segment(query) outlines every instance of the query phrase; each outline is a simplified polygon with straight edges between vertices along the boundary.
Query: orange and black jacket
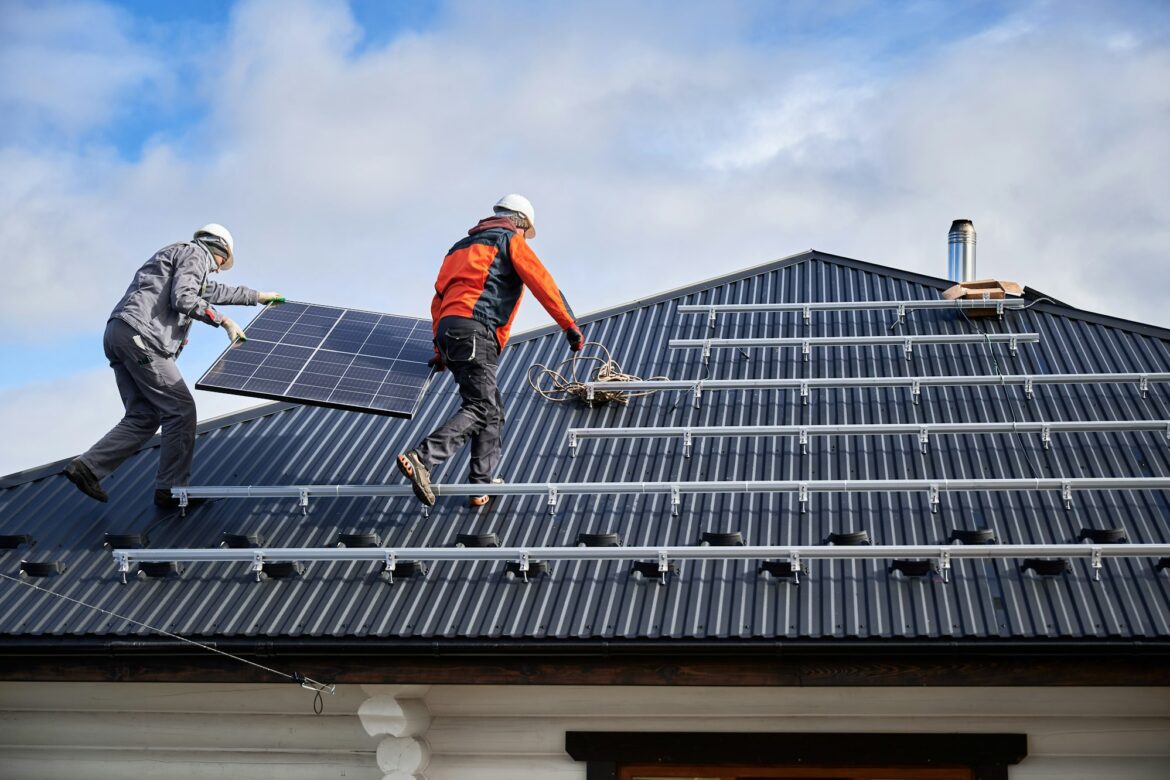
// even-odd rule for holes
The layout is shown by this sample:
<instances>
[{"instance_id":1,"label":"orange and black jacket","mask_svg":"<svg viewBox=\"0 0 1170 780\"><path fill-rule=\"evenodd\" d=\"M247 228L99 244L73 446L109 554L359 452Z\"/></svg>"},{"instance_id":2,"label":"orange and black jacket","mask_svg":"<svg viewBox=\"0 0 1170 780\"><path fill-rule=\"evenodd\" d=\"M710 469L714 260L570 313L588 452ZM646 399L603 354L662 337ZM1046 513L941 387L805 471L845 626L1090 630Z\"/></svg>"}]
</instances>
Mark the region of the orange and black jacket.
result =
<instances>
[{"instance_id":1,"label":"orange and black jacket","mask_svg":"<svg viewBox=\"0 0 1170 780\"><path fill-rule=\"evenodd\" d=\"M468 317L488 325L494 332L501 351L505 345L525 287L529 288L553 319L564 329L576 326L575 317L567 301L542 263L510 220L501 216L482 220L470 230L468 237L455 244L446 255L435 284L436 293L430 310L436 334L439 321L446 316Z\"/></svg>"}]
</instances>

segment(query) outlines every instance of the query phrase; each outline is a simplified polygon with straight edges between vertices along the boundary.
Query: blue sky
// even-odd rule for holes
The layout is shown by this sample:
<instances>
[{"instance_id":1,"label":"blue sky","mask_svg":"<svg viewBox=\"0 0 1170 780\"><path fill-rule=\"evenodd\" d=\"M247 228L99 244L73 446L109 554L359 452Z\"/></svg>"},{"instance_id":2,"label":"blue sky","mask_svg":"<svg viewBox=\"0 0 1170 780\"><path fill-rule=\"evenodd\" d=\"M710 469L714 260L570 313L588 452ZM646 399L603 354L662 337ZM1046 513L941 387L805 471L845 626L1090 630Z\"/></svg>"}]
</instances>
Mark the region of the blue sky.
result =
<instances>
[{"instance_id":1,"label":"blue sky","mask_svg":"<svg viewBox=\"0 0 1170 780\"><path fill-rule=\"evenodd\" d=\"M0 311L2 474L77 453L117 420L121 409L99 347L105 318L136 268L155 250L211 220L225 223L237 234L239 263L225 281L284 291L291 297L425 316L435 269L445 249L505 191L522 191L535 202L543 230L535 245L579 313L812 248L937 275L945 273L945 231L954 217L973 218L979 231L981 275L1014 279L1086 308L1164 325L1170 206L1170 6L1163 2L596 2L372 2L365 0L213 0L189 2L0 2L0 168L0 240L6 249L9 300ZM197 328L179 364L192 384L226 343L218 331ZM202 418L251 404L247 399L197 394ZM543 324L544 313L531 302L521 312L519 328Z\"/></svg>"}]
</instances>

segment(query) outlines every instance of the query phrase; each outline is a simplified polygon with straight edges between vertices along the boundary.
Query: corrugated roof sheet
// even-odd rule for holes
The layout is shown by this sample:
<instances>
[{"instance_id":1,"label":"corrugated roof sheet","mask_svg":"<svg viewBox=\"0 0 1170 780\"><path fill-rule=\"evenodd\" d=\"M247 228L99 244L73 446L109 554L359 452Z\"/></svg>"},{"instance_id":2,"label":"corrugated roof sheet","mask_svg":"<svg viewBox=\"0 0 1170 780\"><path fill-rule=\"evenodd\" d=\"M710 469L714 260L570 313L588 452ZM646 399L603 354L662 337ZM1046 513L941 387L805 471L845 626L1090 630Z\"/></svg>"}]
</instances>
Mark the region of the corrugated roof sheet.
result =
<instances>
[{"instance_id":1,"label":"corrugated roof sheet","mask_svg":"<svg viewBox=\"0 0 1170 780\"><path fill-rule=\"evenodd\" d=\"M35 548L2 553L0 569L14 575L20 558L64 560L69 570L40 586L158 627L192 636L470 638L913 638L918 639L1165 638L1170 636L1170 577L1142 559L1108 561L1100 583L1079 560L1070 575L1043 579L1019 573L1017 560L958 561L950 583L889 575L886 561L817 562L799 586L759 576L756 562L687 562L666 587L632 577L628 563L555 562L550 576L525 583L503 577L503 563L437 563L425 577L385 583L372 563L309 563L304 578L254 582L245 563L192 564L179 580L121 582L102 540L105 532L146 532L155 548L216 546L223 531L262 533L270 547L332 546L339 532L377 532L388 546L451 546L459 533L495 531L503 546L573 545L579 532L617 531L628 545L695 544L703 531L740 531L748 544L819 544L831 532L865 529L875 544L943 543L953 528L991 527L1003 543L1072 542L1081 528L1123 526L1132 542L1170 543L1170 510L1165 493L1149 491L1078 493L1069 512L1055 493L943 493L940 513L932 514L922 493L814 495L806 515L790 495L713 495L686 497L676 518L664 496L566 496L551 517L541 496L502 498L480 513L444 498L426 519L412 498L315 500L307 517L289 500L220 500L179 519L158 514L149 502L158 450L150 446L105 482L112 502L98 506L60 477L34 472L9 478L0 493L0 533L33 533ZM1034 436L935 436L926 454L907 436L814 438L803 456L796 438L697 439L690 459L676 440L583 441L576 459L568 455L565 431L574 426L729 425L1168 418L1168 389L1155 385L1144 399L1135 386L1039 386L1029 402L1018 388L927 388L918 406L904 390L814 390L808 406L790 391L708 393L697 411L686 393L665 393L602 409L544 401L527 387L526 372L535 362L554 366L568 355L560 334L546 330L515 340L505 354L499 377L508 412L502 474L513 482L1135 476L1170 476L1170 455L1164 435L1152 433L1057 434L1049 451ZM1005 346L920 347L907 362L900 347L822 349L802 363L798 352L716 350L707 373L712 378L1167 371L1170 354L1166 331L1042 303L1005 319L980 321L990 332L1037 331L1043 340L1011 359ZM209 426L200 434L193 484L400 483L393 459L450 414L459 398L449 377L435 383L414 421L285 404ZM707 317L676 313L679 303L935 299L948 282L814 252L587 317L586 336L607 345L628 373L692 379L705 374L699 350L668 350L668 339L708 335ZM147 635L146 629L12 583L0 582L0 636ZM817 313L810 328L793 314L736 314L721 316L716 336L879 335L890 333L891 311ZM901 333L970 333L974 326L954 311L911 313ZM436 482L466 478L467 452L435 471Z\"/></svg>"}]
</instances>

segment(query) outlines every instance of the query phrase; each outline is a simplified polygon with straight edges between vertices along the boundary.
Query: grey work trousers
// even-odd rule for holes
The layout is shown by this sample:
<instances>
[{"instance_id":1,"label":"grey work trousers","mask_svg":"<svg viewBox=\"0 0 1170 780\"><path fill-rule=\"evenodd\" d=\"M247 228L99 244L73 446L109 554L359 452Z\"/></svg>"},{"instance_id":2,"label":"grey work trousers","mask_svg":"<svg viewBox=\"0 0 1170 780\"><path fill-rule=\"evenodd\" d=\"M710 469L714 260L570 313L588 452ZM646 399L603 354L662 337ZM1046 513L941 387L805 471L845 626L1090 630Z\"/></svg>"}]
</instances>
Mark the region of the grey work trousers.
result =
<instances>
[{"instance_id":1,"label":"grey work trousers","mask_svg":"<svg viewBox=\"0 0 1170 780\"><path fill-rule=\"evenodd\" d=\"M103 344L105 353L115 374L117 385L125 410L122 420L79 458L99 480L107 476L151 439L161 422L162 434L159 470L156 479L156 490L188 485L193 460L197 415L195 402L172 357L160 354L146 345L131 326L119 319L112 319L107 323Z\"/></svg>"},{"instance_id":2,"label":"grey work trousers","mask_svg":"<svg viewBox=\"0 0 1170 780\"><path fill-rule=\"evenodd\" d=\"M471 455L469 479L471 483L490 483L497 473L501 451L502 430L505 421L503 400L498 390L496 376L499 357L499 348L494 334L488 326L469 318L445 317L440 321L436 339L440 354L459 388L462 401L460 408L442 425L425 438L414 450L423 464L429 469L453 456L470 437L471 441Z\"/></svg>"}]
</instances>

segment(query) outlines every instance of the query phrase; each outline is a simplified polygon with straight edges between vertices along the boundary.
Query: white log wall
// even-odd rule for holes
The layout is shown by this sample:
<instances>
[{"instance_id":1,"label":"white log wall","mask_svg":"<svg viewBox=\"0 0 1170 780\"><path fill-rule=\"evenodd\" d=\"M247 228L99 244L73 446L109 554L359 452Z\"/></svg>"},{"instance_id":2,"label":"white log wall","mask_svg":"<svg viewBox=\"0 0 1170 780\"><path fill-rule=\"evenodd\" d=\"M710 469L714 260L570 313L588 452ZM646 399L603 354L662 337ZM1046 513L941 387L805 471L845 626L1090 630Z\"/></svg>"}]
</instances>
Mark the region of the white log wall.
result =
<instances>
[{"instance_id":1,"label":"white log wall","mask_svg":"<svg viewBox=\"0 0 1170 780\"><path fill-rule=\"evenodd\" d=\"M379 741L365 732L356 711L368 697L358 686L339 687L335 696L324 695L322 716L313 713L313 694L293 684L267 685L96 683L0 683L0 778L26 780L125 780L129 778L166 778L170 780L313 780L331 778L382 780L375 756Z\"/></svg>"},{"instance_id":2,"label":"white log wall","mask_svg":"<svg viewBox=\"0 0 1170 780\"><path fill-rule=\"evenodd\" d=\"M0 778L44 779L163 777L178 779L337 778L384 780L585 780L585 767L563 753L566 730L622 731L1009 732L1028 734L1028 759L1010 770L1011 780L1167 780L1170 776L1170 688L718 688L459 686L344 686L324 700L324 715L313 715L312 694L293 685L0 683Z\"/></svg>"}]
</instances>

